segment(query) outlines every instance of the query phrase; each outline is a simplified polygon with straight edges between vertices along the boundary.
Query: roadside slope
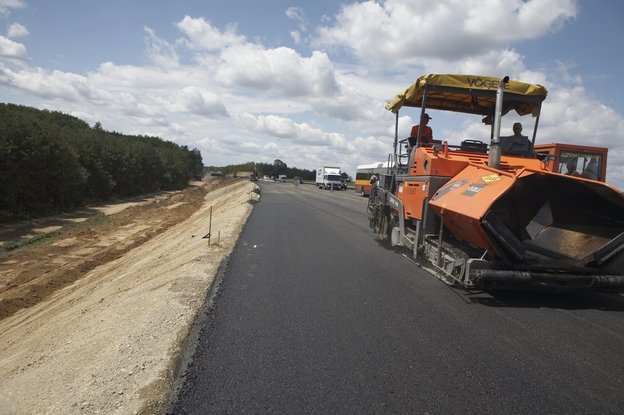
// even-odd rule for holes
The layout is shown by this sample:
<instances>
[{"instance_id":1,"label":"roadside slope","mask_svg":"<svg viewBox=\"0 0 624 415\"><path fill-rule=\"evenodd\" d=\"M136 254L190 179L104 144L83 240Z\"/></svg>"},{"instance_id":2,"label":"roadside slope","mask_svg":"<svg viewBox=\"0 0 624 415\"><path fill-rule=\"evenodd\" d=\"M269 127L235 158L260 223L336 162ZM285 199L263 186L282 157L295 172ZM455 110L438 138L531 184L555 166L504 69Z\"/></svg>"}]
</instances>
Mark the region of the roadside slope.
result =
<instances>
[{"instance_id":1,"label":"roadside slope","mask_svg":"<svg viewBox=\"0 0 624 415\"><path fill-rule=\"evenodd\" d=\"M0 407L3 413L54 413L75 414L96 413L119 414L138 413L147 408L157 409L164 403L179 347L203 302L221 262L231 251L252 208L251 200L258 199L251 182L239 182L207 193L202 206L186 220L132 249L117 259L92 269L80 279L56 291L47 298L0 321ZM212 247L201 237L208 233L211 206L212 210Z\"/></svg>"}]
</instances>

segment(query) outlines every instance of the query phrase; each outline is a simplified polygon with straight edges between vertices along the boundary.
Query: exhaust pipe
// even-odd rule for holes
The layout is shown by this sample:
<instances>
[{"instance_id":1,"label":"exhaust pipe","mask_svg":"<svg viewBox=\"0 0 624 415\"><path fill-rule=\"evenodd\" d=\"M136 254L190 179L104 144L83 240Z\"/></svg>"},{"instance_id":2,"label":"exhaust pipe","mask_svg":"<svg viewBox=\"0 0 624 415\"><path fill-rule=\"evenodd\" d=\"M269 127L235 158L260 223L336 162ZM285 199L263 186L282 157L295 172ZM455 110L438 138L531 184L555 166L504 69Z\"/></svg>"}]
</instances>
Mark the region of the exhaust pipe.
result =
<instances>
[{"instance_id":1,"label":"exhaust pipe","mask_svg":"<svg viewBox=\"0 0 624 415\"><path fill-rule=\"evenodd\" d=\"M490 146L488 160L488 167L499 169L500 165L501 152L500 143L500 133L502 110L503 97L505 85L509 82L509 76L506 76L500 80L497 90L493 129L493 137Z\"/></svg>"}]
</instances>

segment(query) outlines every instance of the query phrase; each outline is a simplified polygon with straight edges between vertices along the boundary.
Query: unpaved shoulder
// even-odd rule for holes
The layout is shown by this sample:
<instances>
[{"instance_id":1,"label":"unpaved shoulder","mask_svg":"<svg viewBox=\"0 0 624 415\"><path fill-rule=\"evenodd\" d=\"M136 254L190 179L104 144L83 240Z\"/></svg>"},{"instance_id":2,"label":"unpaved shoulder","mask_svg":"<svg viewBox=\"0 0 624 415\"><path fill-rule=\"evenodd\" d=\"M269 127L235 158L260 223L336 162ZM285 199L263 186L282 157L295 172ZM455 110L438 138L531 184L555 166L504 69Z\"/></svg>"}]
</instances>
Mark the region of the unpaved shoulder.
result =
<instances>
[{"instance_id":1,"label":"unpaved shoulder","mask_svg":"<svg viewBox=\"0 0 624 415\"><path fill-rule=\"evenodd\" d=\"M199 207L182 222L171 226L113 260L92 268L84 275L32 306L19 310L0 322L0 406L2 413L125 414L138 413L145 408L160 408L168 390L173 362L203 301L221 262L231 251L257 197L253 183L241 181L207 193ZM173 210L186 203L182 199L169 204ZM139 232L136 224L128 223L129 232ZM211 246L204 237L211 229Z\"/></svg>"}]
</instances>

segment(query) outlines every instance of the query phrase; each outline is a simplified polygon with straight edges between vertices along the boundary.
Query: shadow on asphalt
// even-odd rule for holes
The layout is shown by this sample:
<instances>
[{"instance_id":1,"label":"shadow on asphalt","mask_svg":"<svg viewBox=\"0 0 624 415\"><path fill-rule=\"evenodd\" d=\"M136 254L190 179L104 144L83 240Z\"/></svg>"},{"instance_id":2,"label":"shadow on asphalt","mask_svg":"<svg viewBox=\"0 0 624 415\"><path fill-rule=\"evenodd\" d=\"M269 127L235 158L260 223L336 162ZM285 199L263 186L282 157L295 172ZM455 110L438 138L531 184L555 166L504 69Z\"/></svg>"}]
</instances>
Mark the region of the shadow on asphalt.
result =
<instances>
[{"instance_id":1,"label":"shadow on asphalt","mask_svg":"<svg viewBox=\"0 0 624 415\"><path fill-rule=\"evenodd\" d=\"M394 252L399 254L404 253L408 253L410 252L406 249L402 247L398 246L393 246L391 245L389 240L382 240L375 236L371 233L371 234L374 238L375 241L378 245L386 250Z\"/></svg>"},{"instance_id":2,"label":"shadow on asphalt","mask_svg":"<svg viewBox=\"0 0 624 415\"><path fill-rule=\"evenodd\" d=\"M545 308L574 310L593 309L607 311L624 311L624 295L605 293L565 293L525 291L472 291L454 287L449 287L463 300L467 303L493 307L534 308ZM375 242L381 247L398 255L405 254L405 257L411 260L409 251L401 247L392 247L388 240L381 240L375 236ZM431 278L437 278L433 274Z\"/></svg>"},{"instance_id":3,"label":"shadow on asphalt","mask_svg":"<svg viewBox=\"0 0 624 415\"><path fill-rule=\"evenodd\" d=\"M462 294L460 290L459 294L472 304L477 304L492 307L537 308L546 308L572 310L593 309L608 311L624 311L624 296L619 294L599 293L557 293L539 292L511 291L481 292L477 293L464 291Z\"/></svg>"}]
</instances>

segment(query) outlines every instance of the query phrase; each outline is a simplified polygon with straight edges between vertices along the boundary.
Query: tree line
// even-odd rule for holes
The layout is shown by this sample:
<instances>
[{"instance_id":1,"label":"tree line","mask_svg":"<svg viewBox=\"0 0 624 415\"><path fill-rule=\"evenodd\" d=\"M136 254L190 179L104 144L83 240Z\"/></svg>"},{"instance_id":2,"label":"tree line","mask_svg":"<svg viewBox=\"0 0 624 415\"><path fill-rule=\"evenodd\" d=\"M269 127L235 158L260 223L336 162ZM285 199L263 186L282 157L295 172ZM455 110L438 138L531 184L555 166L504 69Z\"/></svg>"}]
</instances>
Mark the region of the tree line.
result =
<instances>
[{"instance_id":1,"label":"tree line","mask_svg":"<svg viewBox=\"0 0 624 415\"><path fill-rule=\"evenodd\" d=\"M186 187L191 179L201 179L203 165L200 152L156 137L127 135L105 131L98 121L93 128L78 118L58 112L11 104L0 104L0 222L39 216L67 210L90 203L108 201L118 198L138 195L163 190L174 190Z\"/></svg>"},{"instance_id":2,"label":"tree line","mask_svg":"<svg viewBox=\"0 0 624 415\"><path fill-rule=\"evenodd\" d=\"M315 180L316 176L315 170L310 170L293 167L288 167L286 163L278 159L276 159L273 164L267 163L263 163L249 162L240 164L223 166L222 167L212 166L205 167L205 172L212 172L219 171L226 175L228 175L240 172L255 172L261 179L263 176L274 177L276 178L280 175L285 175L289 178L299 177L304 180Z\"/></svg>"}]
</instances>

